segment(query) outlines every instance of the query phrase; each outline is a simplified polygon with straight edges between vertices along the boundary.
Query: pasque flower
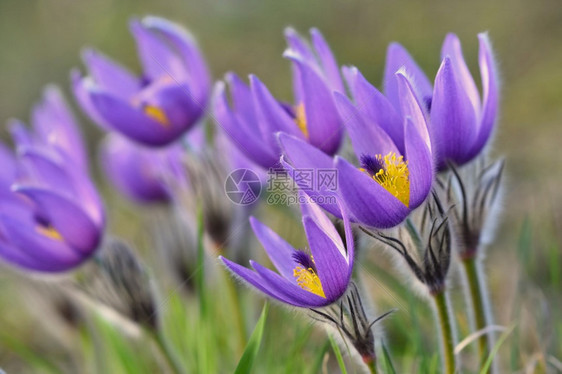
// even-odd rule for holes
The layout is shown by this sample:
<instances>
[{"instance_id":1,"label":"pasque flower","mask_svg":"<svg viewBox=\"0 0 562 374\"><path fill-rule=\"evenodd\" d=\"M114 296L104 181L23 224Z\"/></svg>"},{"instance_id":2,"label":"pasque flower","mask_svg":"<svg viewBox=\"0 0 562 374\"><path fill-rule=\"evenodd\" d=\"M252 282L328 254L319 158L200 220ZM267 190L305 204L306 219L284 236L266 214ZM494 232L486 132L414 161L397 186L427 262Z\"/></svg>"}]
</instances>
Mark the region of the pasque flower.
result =
<instances>
[{"instance_id":1,"label":"pasque flower","mask_svg":"<svg viewBox=\"0 0 562 374\"><path fill-rule=\"evenodd\" d=\"M479 62L482 85L482 97L479 92L471 74L464 60L459 39L455 34L448 34L443 44L441 54L442 61L433 86L427 77L404 48L397 43L391 44L388 49L385 72L384 89L387 96L397 111L401 111L399 86L394 78L396 71L403 68L413 79L418 97L423 102L430 119L430 131L438 168L440 170L447 168L447 162L453 162L459 165L469 162L481 152L491 136L496 121L499 101L499 92L497 71L487 33L478 34L479 44Z\"/></svg>"},{"instance_id":2,"label":"pasque flower","mask_svg":"<svg viewBox=\"0 0 562 374\"><path fill-rule=\"evenodd\" d=\"M423 202L429 193L433 179L433 166L431 146L424 111L415 94L411 83L402 71L394 76L400 89L400 104L403 116L397 116L393 124L401 129L393 132L382 123L361 109L365 104L359 99L355 107L343 94L335 93L336 104L350 136L355 154L359 163L358 168L339 156L333 159L319 150L297 138L283 133L279 134L279 139L285 155L282 163L294 178L296 169L337 170L337 187L330 189L320 186L306 192L312 197L331 195L333 197L339 195L349 210L353 220L372 227L385 228L395 226L405 219L409 213ZM356 90L376 90L366 82L356 68L346 69L346 75L351 87L360 87ZM318 199L326 210L339 217L339 212L329 199Z\"/></svg>"},{"instance_id":3,"label":"pasque flower","mask_svg":"<svg viewBox=\"0 0 562 374\"><path fill-rule=\"evenodd\" d=\"M85 152L75 124L62 98L56 89L51 88L46 91L45 99L33 112L33 131L29 131L19 121L13 124L12 129L17 149L17 157L4 147L0 153L2 165L0 204L0 256L8 262L23 268L47 272L58 272L68 270L80 264L92 255L100 243L104 226L104 213L99 196L89 177L83 156Z\"/></svg>"},{"instance_id":4,"label":"pasque flower","mask_svg":"<svg viewBox=\"0 0 562 374\"><path fill-rule=\"evenodd\" d=\"M295 105L288 105L277 100L256 76L251 74L249 86L233 73L226 74L226 78L232 99L232 106L228 102L225 83L220 81L215 89L214 113L218 123L238 148L255 162L265 168L269 168L278 164L281 151L275 136L276 132L283 131L311 144L328 154L334 154L339 148L343 134L343 126L335 106L332 90L342 91L343 87L336 62L326 42L317 30L311 31L314 50L292 30L287 30L287 38L290 47L283 55L293 63L294 89Z\"/></svg>"},{"instance_id":5,"label":"pasque flower","mask_svg":"<svg viewBox=\"0 0 562 374\"><path fill-rule=\"evenodd\" d=\"M175 141L195 124L205 111L210 89L210 78L203 57L194 41L187 31L178 25L164 19L155 17L146 17L141 20L131 21L131 31L136 40L143 69L143 73L140 78L96 51L86 50L82 56L91 76L84 79L78 71L72 73L74 92L83 109L98 124L108 129L117 131L137 142L150 146L163 146Z\"/></svg>"},{"instance_id":6,"label":"pasque flower","mask_svg":"<svg viewBox=\"0 0 562 374\"><path fill-rule=\"evenodd\" d=\"M181 162L182 148L180 144L173 144L163 149L151 149L135 143L116 133L109 133L101 146L100 153L101 163L106 175L119 192L130 199L139 203L169 203L173 196L172 191L167 181L174 173L172 162L176 159L177 163Z\"/></svg>"},{"instance_id":7,"label":"pasque flower","mask_svg":"<svg viewBox=\"0 0 562 374\"><path fill-rule=\"evenodd\" d=\"M310 252L303 250L297 250L269 228L254 218L250 219L253 230L266 251L271 261L279 273L273 271L251 260L252 270L220 257L221 260L234 275L263 293L281 302L302 308L317 308L329 305L337 301L346 291L350 282L354 260L354 246L350 223L345 211L341 212L344 224L346 244L344 244L338 232L329 219L315 203L303 205L303 224L309 245Z\"/></svg>"}]
</instances>

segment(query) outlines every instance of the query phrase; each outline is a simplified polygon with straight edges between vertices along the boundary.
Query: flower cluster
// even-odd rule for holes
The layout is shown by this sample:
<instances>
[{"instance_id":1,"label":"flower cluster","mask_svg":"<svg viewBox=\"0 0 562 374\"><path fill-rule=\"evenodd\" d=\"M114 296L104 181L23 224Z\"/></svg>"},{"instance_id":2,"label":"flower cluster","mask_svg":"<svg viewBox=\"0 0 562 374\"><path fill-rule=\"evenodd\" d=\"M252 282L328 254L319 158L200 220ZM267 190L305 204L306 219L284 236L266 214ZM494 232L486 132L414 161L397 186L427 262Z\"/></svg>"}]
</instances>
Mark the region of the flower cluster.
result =
<instances>
[{"instance_id":1,"label":"flower cluster","mask_svg":"<svg viewBox=\"0 0 562 374\"><path fill-rule=\"evenodd\" d=\"M354 66L339 67L330 48L318 29L310 30L310 43L290 28L285 32L288 48L283 55L292 65L294 99L290 104L276 97L260 79L250 74L249 85L231 71L211 89L211 79L201 51L185 28L156 16L131 21L130 28L137 45L143 73L136 75L91 48L82 54L89 75L83 76L77 69L71 74L74 97L88 117L107 133L99 157L104 175L122 195L139 204L164 206L165 214L173 212L174 226L155 234L169 259L180 279L195 271L194 255L177 254L188 247L208 248L237 279L280 303L300 308L313 318L339 330L373 372L376 368L374 327L363 302L365 290L353 282L357 235L365 233L392 250L432 299L441 325L444 368L450 374L458 368L451 348L455 339L447 302L448 272L456 258L453 251L456 246L468 267L484 241L482 232L498 196L503 163L483 170L470 180L463 176L463 165L472 166L490 142L497 116L499 96L497 72L487 34L479 34L479 61L482 91L481 95L463 57L459 39L450 33L443 43L439 69L432 84L405 49L395 42L388 48L382 93ZM33 110L31 130L15 120L11 126L16 152L0 143L0 256L9 263L39 272L61 272L74 269L95 254L102 275L124 304L114 308L158 331L154 301L147 276L130 249L114 240L98 255L105 229L105 211L89 174L88 156L74 119L57 88L47 88L43 101ZM265 168L281 169L299 186L300 215L308 245L297 249L250 213L260 204L259 198L243 207L233 205L225 197L225 186L235 188L245 182L230 172L242 169L256 171L255 189L261 185ZM277 271L250 259L251 270L237 262L255 256L247 248L247 242L234 239L238 224L248 223ZM300 170L335 170L337 188L319 186L312 188L297 175ZM153 230L170 224L157 214L150 218ZM202 123L209 108L217 126L211 128Z\"/></svg>"}]
</instances>

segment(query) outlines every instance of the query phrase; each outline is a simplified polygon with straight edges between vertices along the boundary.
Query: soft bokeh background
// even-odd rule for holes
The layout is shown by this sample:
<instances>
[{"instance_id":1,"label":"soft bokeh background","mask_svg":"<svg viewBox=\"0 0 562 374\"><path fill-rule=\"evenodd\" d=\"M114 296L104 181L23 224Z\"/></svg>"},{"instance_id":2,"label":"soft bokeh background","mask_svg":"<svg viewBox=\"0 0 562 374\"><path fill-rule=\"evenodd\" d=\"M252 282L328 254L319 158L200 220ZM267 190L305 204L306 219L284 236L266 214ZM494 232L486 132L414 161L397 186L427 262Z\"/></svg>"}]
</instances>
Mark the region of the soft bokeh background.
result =
<instances>
[{"instance_id":1,"label":"soft bokeh background","mask_svg":"<svg viewBox=\"0 0 562 374\"><path fill-rule=\"evenodd\" d=\"M255 72L278 96L290 98L290 68L281 55L285 47L282 31L289 24L304 33L311 27L318 27L330 43L339 63L356 65L373 82L380 86L386 47L390 41L400 41L431 77L438 67L441 42L447 32L456 32L462 40L465 57L473 73L477 74L477 32L489 31L502 75L502 96L501 113L494 154L505 156L507 161L507 185L505 199L504 221L487 265L498 322L507 325L515 319L514 300L519 297L530 299L516 312L540 317L526 322L531 333L525 344L528 357L561 342L543 334L562 334L560 307L562 284L560 244L562 240L562 166L562 2L528 0L455 2L327 0L213 0L207 1L87 0L1 0L0 5L0 123L14 116L27 120L29 111L45 84L58 83L68 92L70 68L81 67L80 50L85 46L94 46L125 64L138 70L134 45L126 24L131 17L152 14L164 16L186 25L196 35L217 80L229 69L243 75ZM0 320L10 317L10 325L17 325L17 311L9 298L0 296ZM82 117L83 126L93 155L102 132ZM0 273L0 295L14 295L14 283ZM0 343L0 365L13 354ZM3 130L0 137L8 138L7 130Z\"/></svg>"}]
</instances>

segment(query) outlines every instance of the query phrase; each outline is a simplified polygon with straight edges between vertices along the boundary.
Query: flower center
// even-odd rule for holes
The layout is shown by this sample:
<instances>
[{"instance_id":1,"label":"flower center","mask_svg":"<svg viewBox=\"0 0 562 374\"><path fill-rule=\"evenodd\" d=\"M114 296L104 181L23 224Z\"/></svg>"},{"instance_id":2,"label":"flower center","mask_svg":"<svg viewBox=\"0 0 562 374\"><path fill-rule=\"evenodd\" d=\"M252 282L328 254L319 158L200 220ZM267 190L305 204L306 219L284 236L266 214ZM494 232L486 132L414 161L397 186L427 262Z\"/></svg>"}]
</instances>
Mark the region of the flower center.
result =
<instances>
[{"instance_id":1,"label":"flower center","mask_svg":"<svg viewBox=\"0 0 562 374\"><path fill-rule=\"evenodd\" d=\"M159 123L165 127L169 127L170 123L168 118L165 113L162 109L156 106L147 104L143 106L143 110L145 114Z\"/></svg>"},{"instance_id":2,"label":"flower center","mask_svg":"<svg viewBox=\"0 0 562 374\"><path fill-rule=\"evenodd\" d=\"M61 235L55 228L50 225L45 226L40 224L36 226L36 231L42 235L52 240L62 241L62 239L63 239Z\"/></svg>"},{"instance_id":3,"label":"flower center","mask_svg":"<svg viewBox=\"0 0 562 374\"><path fill-rule=\"evenodd\" d=\"M294 260L300 264L295 267L293 271L293 274L296 279L297 283L301 288L319 296L325 298L325 294L320 280L316 272L316 270L313 257L301 250L297 250L293 255Z\"/></svg>"},{"instance_id":4,"label":"flower center","mask_svg":"<svg viewBox=\"0 0 562 374\"><path fill-rule=\"evenodd\" d=\"M361 156L361 166L360 170L368 174L378 183L399 200L408 207L409 205L410 192L409 171L406 160L405 162L402 156L398 156L393 151L383 157L380 153L374 157L366 155Z\"/></svg>"},{"instance_id":5,"label":"flower center","mask_svg":"<svg viewBox=\"0 0 562 374\"><path fill-rule=\"evenodd\" d=\"M307 125L305 110L304 104L300 102L295 108L295 121L298 127L304 135L307 140L309 136Z\"/></svg>"}]
</instances>

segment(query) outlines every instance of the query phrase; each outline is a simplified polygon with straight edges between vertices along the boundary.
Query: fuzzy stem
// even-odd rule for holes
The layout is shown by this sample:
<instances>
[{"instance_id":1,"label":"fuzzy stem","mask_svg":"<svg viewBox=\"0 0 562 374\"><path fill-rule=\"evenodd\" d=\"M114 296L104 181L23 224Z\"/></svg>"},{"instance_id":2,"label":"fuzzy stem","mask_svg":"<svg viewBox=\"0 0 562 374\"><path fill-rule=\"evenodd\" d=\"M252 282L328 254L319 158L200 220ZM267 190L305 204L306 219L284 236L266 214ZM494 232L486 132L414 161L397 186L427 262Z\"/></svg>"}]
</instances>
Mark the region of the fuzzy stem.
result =
<instances>
[{"instance_id":1,"label":"fuzzy stem","mask_svg":"<svg viewBox=\"0 0 562 374\"><path fill-rule=\"evenodd\" d=\"M370 373L373 374L377 374L376 360L373 358L365 362L368 368Z\"/></svg>"},{"instance_id":2,"label":"fuzzy stem","mask_svg":"<svg viewBox=\"0 0 562 374\"><path fill-rule=\"evenodd\" d=\"M171 346L167 340L163 335L162 332L157 331L152 333L153 338L160 351L174 374L185 374L184 368L176 353Z\"/></svg>"},{"instance_id":3,"label":"fuzzy stem","mask_svg":"<svg viewBox=\"0 0 562 374\"><path fill-rule=\"evenodd\" d=\"M487 314L485 308L485 298L487 295L483 289L481 274L481 270L475 257L464 258L462 261L463 268L466 276L468 297L473 308L474 326L476 331L483 330L488 325ZM489 337L487 333L478 338L479 353L481 362L485 361L489 354Z\"/></svg>"},{"instance_id":4,"label":"fuzzy stem","mask_svg":"<svg viewBox=\"0 0 562 374\"><path fill-rule=\"evenodd\" d=\"M434 301L437 314L438 326L439 332L441 336L441 343L443 351L443 363L444 367L443 374L454 374L455 372L456 366L454 350L454 339L451 315L445 290L432 294Z\"/></svg>"}]
</instances>

